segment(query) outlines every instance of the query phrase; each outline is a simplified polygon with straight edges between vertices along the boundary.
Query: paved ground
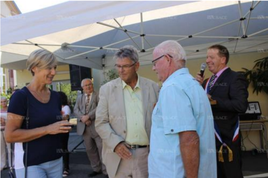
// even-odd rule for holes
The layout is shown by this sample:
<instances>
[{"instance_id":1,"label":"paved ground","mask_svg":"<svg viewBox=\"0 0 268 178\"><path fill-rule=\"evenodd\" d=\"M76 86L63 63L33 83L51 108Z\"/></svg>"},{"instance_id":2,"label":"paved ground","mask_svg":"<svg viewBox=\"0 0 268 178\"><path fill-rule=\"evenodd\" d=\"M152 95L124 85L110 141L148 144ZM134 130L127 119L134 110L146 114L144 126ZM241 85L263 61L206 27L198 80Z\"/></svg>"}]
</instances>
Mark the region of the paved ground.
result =
<instances>
[{"instance_id":1,"label":"paved ground","mask_svg":"<svg viewBox=\"0 0 268 178\"><path fill-rule=\"evenodd\" d=\"M243 171L245 178L258 178L256 177L268 178L268 162L267 155L263 153L258 153L252 154L252 152L244 152L242 153L243 163ZM86 178L89 176L87 176L92 170L90 166L89 161L85 152L85 148L83 144L83 143L75 149L70 155L70 170L71 168L70 175L66 178ZM75 132L71 132L73 133L70 133L69 144L69 149L70 151L79 144L82 140L81 136L78 136ZM1 177L4 178L8 178L7 171L7 170L1 172ZM104 176L102 175L97 175L99 176L95 176L95 178L104 178Z\"/></svg>"},{"instance_id":2,"label":"paved ground","mask_svg":"<svg viewBox=\"0 0 268 178\"><path fill-rule=\"evenodd\" d=\"M87 156L85 151L85 147L83 143L81 145L81 141L83 141L82 137L77 135L74 131L73 133L70 133L69 144L69 151L72 151L70 155L70 176L69 174L68 178L85 178L89 177L87 175L92 172L92 170L90 166L90 163ZM104 176L102 175L98 175L93 178L104 178ZM75 149L73 148L78 147Z\"/></svg>"}]
</instances>

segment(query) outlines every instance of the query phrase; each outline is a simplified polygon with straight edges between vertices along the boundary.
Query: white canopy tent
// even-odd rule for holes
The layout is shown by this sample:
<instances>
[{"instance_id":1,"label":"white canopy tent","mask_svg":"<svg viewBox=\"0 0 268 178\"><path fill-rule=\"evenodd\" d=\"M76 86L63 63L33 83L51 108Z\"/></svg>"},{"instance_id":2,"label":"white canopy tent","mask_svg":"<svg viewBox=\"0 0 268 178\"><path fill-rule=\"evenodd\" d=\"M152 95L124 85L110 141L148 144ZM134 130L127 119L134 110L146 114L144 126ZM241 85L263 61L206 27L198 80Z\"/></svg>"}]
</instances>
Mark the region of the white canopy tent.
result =
<instances>
[{"instance_id":1,"label":"white canopy tent","mask_svg":"<svg viewBox=\"0 0 268 178\"><path fill-rule=\"evenodd\" d=\"M60 62L100 69L104 66L108 67L112 65L111 60L115 50L125 45L134 45L140 52L140 58L141 64L146 64L150 63L152 51L155 46L165 40L172 39L179 41L186 50L189 59L204 57L208 46L215 43L224 44L233 53L260 52L268 52L268 2L236 1L183 1L161 2L140 1L130 2L81 2L71 1L59 5L29 13L2 19L1 42L2 59L1 64L3 67L15 69L24 69L26 57L34 50L39 48L43 48L52 52L57 56Z\"/></svg>"}]
</instances>

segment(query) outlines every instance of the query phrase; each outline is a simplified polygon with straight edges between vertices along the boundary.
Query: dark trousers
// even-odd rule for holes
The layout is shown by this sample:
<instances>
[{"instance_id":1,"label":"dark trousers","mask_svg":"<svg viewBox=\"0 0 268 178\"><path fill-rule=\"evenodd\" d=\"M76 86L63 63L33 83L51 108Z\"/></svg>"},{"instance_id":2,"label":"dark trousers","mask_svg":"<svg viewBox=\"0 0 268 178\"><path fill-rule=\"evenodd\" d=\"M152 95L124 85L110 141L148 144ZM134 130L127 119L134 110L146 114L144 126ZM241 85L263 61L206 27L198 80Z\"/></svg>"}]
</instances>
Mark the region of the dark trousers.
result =
<instances>
[{"instance_id":1,"label":"dark trousers","mask_svg":"<svg viewBox=\"0 0 268 178\"><path fill-rule=\"evenodd\" d=\"M224 162L219 162L218 157L218 152L217 155L217 172L218 178L243 178L242 169L241 150L241 142L240 135L242 134L239 134L239 138L234 142L231 142L227 143L230 149L232 150L233 154L233 161L231 162L229 162L228 157L228 150L227 148L223 146L223 154ZM216 144L217 152L219 151L221 144L216 137Z\"/></svg>"},{"instance_id":2,"label":"dark trousers","mask_svg":"<svg viewBox=\"0 0 268 178\"><path fill-rule=\"evenodd\" d=\"M69 133L65 133L67 134L62 134L62 142L63 156L63 160L64 170L69 170L69 156L68 145Z\"/></svg>"}]
</instances>

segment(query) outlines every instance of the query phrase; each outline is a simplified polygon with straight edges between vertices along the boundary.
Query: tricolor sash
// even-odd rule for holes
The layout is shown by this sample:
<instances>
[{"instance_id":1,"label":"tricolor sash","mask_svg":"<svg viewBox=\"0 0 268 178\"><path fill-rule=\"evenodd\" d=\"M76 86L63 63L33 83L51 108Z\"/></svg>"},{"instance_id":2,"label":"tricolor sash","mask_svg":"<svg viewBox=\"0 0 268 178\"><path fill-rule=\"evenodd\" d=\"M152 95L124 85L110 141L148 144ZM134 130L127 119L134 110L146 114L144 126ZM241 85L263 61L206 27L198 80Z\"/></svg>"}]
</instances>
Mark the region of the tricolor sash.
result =
<instances>
[{"instance_id":1,"label":"tricolor sash","mask_svg":"<svg viewBox=\"0 0 268 178\"><path fill-rule=\"evenodd\" d=\"M228 160L229 162L233 161L233 153L229 146L222 140L221 136L220 131L216 123L214 121L214 129L216 138L220 141L222 145L221 146L219 151L218 152L218 158L219 162L224 162L223 153L222 154L223 146L225 146L227 148L228 152ZM232 142L234 142L238 139L239 135L239 121L237 121L237 123L235 127L235 131L233 137Z\"/></svg>"}]
</instances>

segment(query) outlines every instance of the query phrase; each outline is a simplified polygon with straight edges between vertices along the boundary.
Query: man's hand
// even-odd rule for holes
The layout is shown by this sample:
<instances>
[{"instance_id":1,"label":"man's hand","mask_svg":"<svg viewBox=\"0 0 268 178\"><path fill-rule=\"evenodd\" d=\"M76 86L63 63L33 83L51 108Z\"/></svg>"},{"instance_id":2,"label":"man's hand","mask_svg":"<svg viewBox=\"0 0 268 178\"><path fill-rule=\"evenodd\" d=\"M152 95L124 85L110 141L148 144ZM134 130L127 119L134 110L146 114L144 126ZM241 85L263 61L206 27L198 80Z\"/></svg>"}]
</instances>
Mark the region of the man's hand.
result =
<instances>
[{"instance_id":1,"label":"man's hand","mask_svg":"<svg viewBox=\"0 0 268 178\"><path fill-rule=\"evenodd\" d=\"M211 105L216 105L217 103L217 101L212 99L212 96L208 94L207 95Z\"/></svg>"},{"instance_id":2,"label":"man's hand","mask_svg":"<svg viewBox=\"0 0 268 178\"><path fill-rule=\"evenodd\" d=\"M124 142L119 143L115 148L115 151L120 158L125 159L130 159L131 157L131 153L128 149Z\"/></svg>"},{"instance_id":3,"label":"man's hand","mask_svg":"<svg viewBox=\"0 0 268 178\"><path fill-rule=\"evenodd\" d=\"M88 126L90 126L92 122L91 120L88 120L84 123Z\"/></svg>"},{"instance_id":4,"label":"man's hand","mask_svg":"<svg viewBox=\"0 0 268 178\"><path fill-rule=\"evenodd\" d=\"M1 126L5 126L5 120L2 116L1 119Z\"/></svg>"},{"instance_id":5,"label":"man's hand","mask_svg":"<svg viewBox=\"0 0 268 178\"><path fill-rule=\"evenodd\" d=\"M200 83L201 86L204 80L205 76L203 74L203 77L200 76L200 74L199 72L196 76L196 80Z\"/></svg>"},{"instance_id":6,"label":"man's hand","mask_svg":"<svg viewBox=\"0 0 268 178\"><path fill-rule=\"evenodd\" d=\"M81 123L82 121L85 125L86 123L89 119L89 116L87 115L83 115L81 118Z\"/></svg>"},{"instance_id":7,"label":"man's hand","mask_svg":"<svg viewBox=\"0 0 268 178\"><path fill-rule=\"evenodd\" d=\"M207 94L207 96L210 102L211 101L212 101L211 95L209 94Z\"/></svg>"}]
</instances>

